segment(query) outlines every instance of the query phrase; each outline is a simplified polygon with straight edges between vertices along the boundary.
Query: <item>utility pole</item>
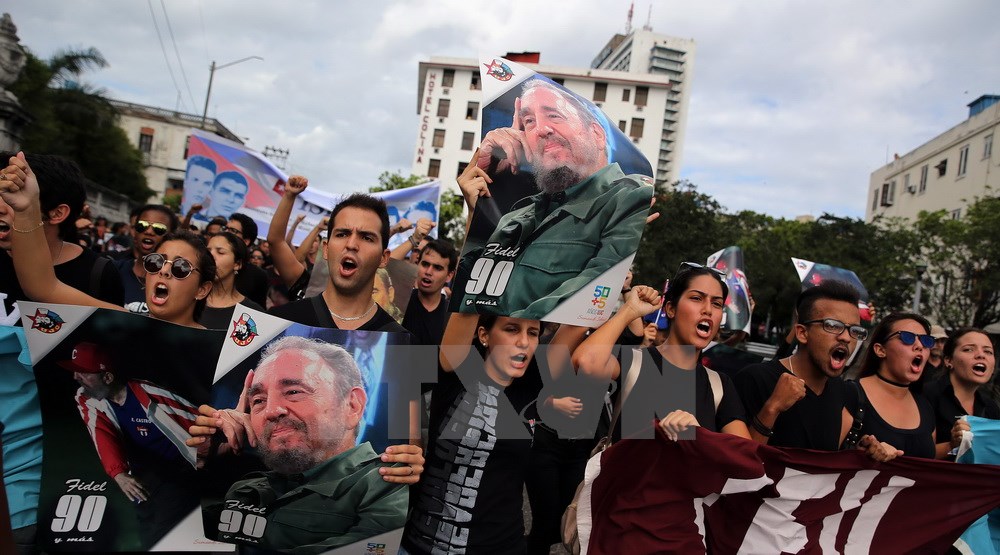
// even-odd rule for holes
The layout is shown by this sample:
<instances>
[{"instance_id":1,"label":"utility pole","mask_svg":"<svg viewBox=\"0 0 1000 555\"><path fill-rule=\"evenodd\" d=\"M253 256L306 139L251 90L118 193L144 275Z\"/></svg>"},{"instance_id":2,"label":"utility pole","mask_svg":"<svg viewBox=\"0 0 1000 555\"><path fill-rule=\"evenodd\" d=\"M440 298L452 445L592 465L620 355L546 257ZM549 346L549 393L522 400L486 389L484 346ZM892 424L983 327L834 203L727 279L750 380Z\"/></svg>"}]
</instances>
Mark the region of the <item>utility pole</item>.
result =
<instances>
[{"instance_id":1,"label":"utility pole","mask_svg":"<svg viewBox=\"0 0 1000 555\"><path fill-rule=\"evenodd\" d=\"M214 76L214 73L219 70L247 61L255 59L263 61L263 58L258 56L251 56L221 65L216 65L216 63L213 59L210 66L210 76L207 89L200 129L205 129L205 123L207 118L207 114Z\"/></svg>"}]
</instances>

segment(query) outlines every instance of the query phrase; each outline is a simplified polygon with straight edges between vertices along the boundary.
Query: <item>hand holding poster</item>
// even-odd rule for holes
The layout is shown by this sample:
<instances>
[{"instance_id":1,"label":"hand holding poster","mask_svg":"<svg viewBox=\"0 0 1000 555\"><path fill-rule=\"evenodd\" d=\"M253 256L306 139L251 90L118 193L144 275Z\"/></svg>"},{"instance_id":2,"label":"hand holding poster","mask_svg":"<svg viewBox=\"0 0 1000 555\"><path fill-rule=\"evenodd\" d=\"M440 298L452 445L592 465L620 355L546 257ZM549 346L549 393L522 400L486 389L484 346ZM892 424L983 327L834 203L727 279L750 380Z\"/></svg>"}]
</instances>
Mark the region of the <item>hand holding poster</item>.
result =
<instances>
[{"instance_id":1,"label":"hand holding poster","mask_svg":"<svg viewBox=\"0 0 1000 555\"><path fill-rule=\"evenodd\" d=\"M483 141L472 164L490 177L489 196L479 198L456 278L452 311L504 315L588 326L598 325L610 316L635 253L653 193L650 165L627 137L618 130L597 107L549 79L511 61L491 58L483 60Z\"/></svg>"},{"instance_id":2,"label":"hand holding poster","mask_svg":"<svg viewBox=\"0 0 1000 555\"><path fill-rule=\"evenodd\" d=\"M186 444L199 405L208 401L211 378L224 334L220 331L189 328L134 314L84 307L23 302L24 326L36 377L43 420L43 470L38 512L39 545L46 551L143 551L157 549L222 551L228 547L204 540L197 513L200 499L195 449Z\"/></svg>"},{"instance_id":3,"label":"hand holding poster","mask_svg":"<svg viewBox=\"0 0 1000 555\"><path fill-rule=\"evenodd\" d=\"M235 313L241 314L220 356L211 403L220 411L208 458L202 472L204 524L209 537L222 541L303 554L320 553L402 528L408 504L406 487L383 480L380 454L388 444L386 381L391 367L398 368L392 347L407 339L400 334L309 328L240 306Z\"/></svg>"}]
</instances>

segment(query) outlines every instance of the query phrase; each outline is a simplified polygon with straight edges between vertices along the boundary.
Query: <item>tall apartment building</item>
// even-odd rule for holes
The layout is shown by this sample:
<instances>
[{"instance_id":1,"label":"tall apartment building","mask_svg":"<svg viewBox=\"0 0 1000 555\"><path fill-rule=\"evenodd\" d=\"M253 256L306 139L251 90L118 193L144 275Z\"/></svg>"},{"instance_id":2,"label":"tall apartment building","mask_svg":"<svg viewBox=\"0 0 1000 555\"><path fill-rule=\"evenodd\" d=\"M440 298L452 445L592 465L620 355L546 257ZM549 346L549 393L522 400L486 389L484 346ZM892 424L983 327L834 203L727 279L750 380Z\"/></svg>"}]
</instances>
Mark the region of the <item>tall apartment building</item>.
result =
<instances>
[{"instance_id":1,"label":"tall apartment building","mask_svg":"<svg viewBox=\"0 0 1000 555\"><path fill-rule=\"evenodd\" d=\"M877 216L916 219L920 211L947 210L954 219L961 218L968 203L975 198L1000 191L1000 157L994 155L993 142L1000 125L1000 95L984 95L969 104L969 118L903 156L896 156L894 160L871 173L865 220L870 222Z\"/></svg>"},{"instance_id":2,"label":"tall apartment building","mask_svg":"<svg viewBox=\"0 0 1000 555\"><path fill-rule=\"evenodd\" d=\"M646 74L667 77L669 85L666 104L662 113L659 153L647 157L655 165L657 182L673 183L678 180L681 164L695 54L696 49L694 40L679 38L655 33L647 27L624 34L616 34L593 60L591 68L628 72L632 74Z\"/></svg>"},{"instance_id":3,"label":"tall apartment building","mask_svg":"<svg viewBox=\"0 0 1000 555\"><path fill-rule=\"evenodd\" d=\"M434 57L419 63L417 110L419 118L412 173L440 179L445 187L458 191L455 179L469 161L481 140L480 104L482 100L478 60L446 57ZM659 171L661 167L671 167L672 160L664 161L661 157L664 151L663 114L670 110L671 77L667 75L605 69L587 69L541 65L538 52L507 55L515 61L554 80L584 98L593 100L624 133L629 136L654 167L658 181L670 183L676 178L676 172Z\"/></svg>"},{"instance_id":4,"label":"tall apartment building","mask_svg":"<svg viewBox=\"0 0 1000 555\"><path fill-rule=\"evenodd\" d=\"M131 143L139 149L142 154L147 184L154 192L152 200L159 202L168 190L182 190L186 167L187 151L190 129L199 127L202 120L201 116L176 111L115 100L110 102L119 112L119 125L125 132ZM243 144L243 140L214 118L205 119L205 129L230 140Z\"/></svg>"}]
</instances>

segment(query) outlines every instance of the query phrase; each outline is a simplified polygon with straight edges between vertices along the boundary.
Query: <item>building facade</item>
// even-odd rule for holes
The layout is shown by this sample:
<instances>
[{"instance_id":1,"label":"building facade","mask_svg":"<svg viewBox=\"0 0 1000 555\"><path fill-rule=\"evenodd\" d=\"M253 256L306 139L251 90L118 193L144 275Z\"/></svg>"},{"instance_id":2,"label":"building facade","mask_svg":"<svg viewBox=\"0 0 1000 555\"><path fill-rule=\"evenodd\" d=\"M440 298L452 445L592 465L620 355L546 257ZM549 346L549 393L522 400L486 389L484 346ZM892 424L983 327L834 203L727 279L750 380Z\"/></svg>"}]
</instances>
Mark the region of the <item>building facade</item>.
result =
<instances>
[{"instance_id":1,"label":"building facade","mask_svg":"<svg viewBox=\"0 0 1000 555\"><path fill-rule=\"evenodd\" d=\"M473 59L433 57L419 64L418 95L417 100L418 126L415 151L411 173L440 179L444 187L458 192L456 178L470 160L481 140L482 123L480 119L482 96L478 61ZM515 61L554 80L584 98L592 100L637 146L649 160L658 176L663 142L661 125L669 104L671 80L667 75L541 65L537 52L513 56ZM660 181L673 182L667 173Z\"/></svg>"},{"instance_id":2,"label":"building facade","mask_svg":"<svg viewBox=\"0 0 1000 555\"><path fill-rule=\"evenodd\" d=\"M984 95L969 104L969 118L903 156L896 156L892 162L871 173L865 220L870 222L877 217L898 217L914 221L921 211L945 210L955 219L963 218L966 206L977 197L996 194L1000 189L1000 158L994 153L993 144L1000 126L1000 95Z\"/></svg>"},{"instance_id":3,"label":"building facade","mask_svg":"<svg viewBox=\"0 0 1000 555\"><path fill-rule=\"evenodd\" d=\"M191 129L201 127L201 116L171 110L112 100L111 104L119 111L119 125L125 132L130 142L139 149L142 154L147 184L155 193L151 200L159 203L167 192L182 190L186 170L187 148ZM215 119L205 119L205 129L230 140L243 144L243 140Z\"/></svg>"},{"instance_id":4,"label":"building facade","mask_svg":"<svg viewBox=\"0 0 1000 555\"><path fill-rule=\"evenodd\" d=\"M625 34L616 34L593 60L591 68L628 72L635 75L645 74L669 78L667 96L660 126L659 149L655 155L646 157L655 165L657 183L674 184L679 178L696 49L695 41L654 33L648 26ZM649 129L657 127L650 120ZM651 112L647 117L651 119Z\"/></svg>"}]
</instances>

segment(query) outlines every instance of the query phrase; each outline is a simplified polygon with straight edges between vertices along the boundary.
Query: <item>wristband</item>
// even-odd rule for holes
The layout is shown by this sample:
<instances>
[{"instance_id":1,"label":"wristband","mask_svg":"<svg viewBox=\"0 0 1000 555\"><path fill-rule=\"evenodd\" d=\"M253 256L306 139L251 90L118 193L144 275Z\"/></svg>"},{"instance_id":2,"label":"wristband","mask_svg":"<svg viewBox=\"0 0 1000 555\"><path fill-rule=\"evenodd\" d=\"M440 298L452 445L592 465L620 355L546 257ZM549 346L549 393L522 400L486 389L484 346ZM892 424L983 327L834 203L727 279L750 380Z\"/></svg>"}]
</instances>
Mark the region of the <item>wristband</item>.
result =
<instances>
[{"instance_id":1,"label":"wristband","mask_svg":"<svg viewBox=\"0 0 1000 555\"><path fill-rule=\"evenodd\" d=\"M414 249L418 248L419 242L415 237L415 233L409 237L409 241Z\"/></svg>"},{"instance_id":2,"label":"wristband","mask_svg":"<svg viewBox=\"0 0 1000 555\"><path fill-rule=\"evenodd\" d=\"M773 436L773 429L769 428L762 423L756 415L751 419L751 426L755 431L764 436L769 438Z\"/></svg>"}]
</instances>

